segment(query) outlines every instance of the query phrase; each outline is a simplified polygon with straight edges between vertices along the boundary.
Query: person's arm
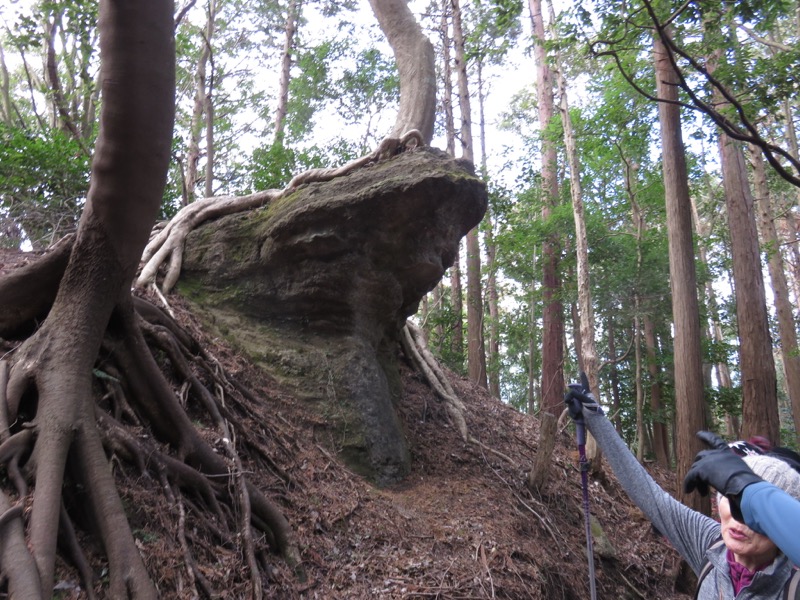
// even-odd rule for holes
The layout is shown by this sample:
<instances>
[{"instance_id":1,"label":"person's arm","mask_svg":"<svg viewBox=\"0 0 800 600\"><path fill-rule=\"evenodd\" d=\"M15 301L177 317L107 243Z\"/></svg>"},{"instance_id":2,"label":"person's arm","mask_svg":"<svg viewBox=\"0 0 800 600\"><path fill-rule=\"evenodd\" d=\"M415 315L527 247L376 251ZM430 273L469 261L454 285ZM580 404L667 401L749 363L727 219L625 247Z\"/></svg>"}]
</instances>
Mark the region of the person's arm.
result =
<instances>
[{"instance_id":1,"label":"person's arm","mask_svg":"<svg viewBox=\"0 0 800 600\"><path fill-rule=\"evenodd\" d=\"M719 524L712 519L680 503L656 483L627 447L607 418L600 413L584 410L584 418L587 428L596 440L612 470L630 498L645 514L652 523L671 543L697 574L702 566L707 548L713 544L720 536Z\"/></svg>"},{"instance_id":2,"label":"person's arm","mask_svg":"<svg viewBox=\"0 0 800 600\"><path fill-rule=\"evenodd\" d=\"M764 480L753 472L742 458L731 452L722 439L710 432L699 432L697 436L713 448L699 452L684 481L684 489L687 493L696 490L702 495L707 495L710 487L715 489L729 500L733 517L757 532L768 537L796 565L800 565L800 502L782 489Z\"/></svg>"},{"instance_id":3,"label":"person's arm","mask_svg":"<svg viewBox=\"0 0 800 600\"><path fill-rule=\"evenodd\" d=\"M761 481L746 486L742 492L740 505L745 524L754 530L770 538L790 560L795 566L800 566L800 502L781 489L765 481Z\"/></svg>"}]
</instances>

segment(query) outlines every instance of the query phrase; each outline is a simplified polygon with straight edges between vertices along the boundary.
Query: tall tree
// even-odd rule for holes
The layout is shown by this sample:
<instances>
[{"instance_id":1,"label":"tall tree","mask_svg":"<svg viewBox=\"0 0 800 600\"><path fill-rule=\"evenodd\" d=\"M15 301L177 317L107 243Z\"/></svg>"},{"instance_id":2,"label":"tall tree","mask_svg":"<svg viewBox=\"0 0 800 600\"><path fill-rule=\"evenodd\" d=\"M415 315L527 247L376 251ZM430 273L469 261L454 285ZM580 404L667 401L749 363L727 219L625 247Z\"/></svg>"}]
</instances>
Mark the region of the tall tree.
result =
<instances>
[{"instance_id":1,"label":"tall tree","mask_svg":"<svg viewBox=\"0 0 800 600\"><path fill-rule=\"evenodd\" d=\"M768 319L754 203L748 178L742 145L723 131L718 140L732 252L734 288L736 300L736 316L739 333L739 359L742 378L742 414L743 436L762 435L778 441L780 433L777 405L777 384ZM719 67L724 67L722 50L716 50L709 58L706 69L712 77ZM727 101L718 89L714 95L717 104L723 111ZM718 27L714 27L713 36L717 33ZM728 43L735 41L728 35Z\"/></svg>"},{"instance_id":2,"label":"tall tree","mask_svg":"<svg viewBox=\"0 0 800 600\"><path fill-rule=\"evenodd\" d=\"M444 127L446 143L446 150L451 156L455 156L456 131L453 107L453 76L452 71L453 67L451 55L452 38L450 34L452 9L451 0L441 0L441 17L440 24L442 67L442 102L444 117ZM461 251L449 271L451 304L453 308L452 340L450 351L456 357L462 357L464 353L463 342L463 296L461 280Z\"/></svg>"},{"instance_id":3,"label":"tall tree","mask_svg":"<svg viewBox=\"0 0 800 600\"><path fill-rule=\"evenodd\" d=\"M289 87L296 32L302 4L300 0L290 0L287 11L283 50L281 56L280 79L278 91L278 102L275 112L275 140L282 140L283 136L289 96Z\"/></svg>"},{"instance_id":4,"label":"tall tree","mask_svg":"<svg viewBox=\"0 0 800 600\"><path fill-rule=\"evenodd\" d=\"M702 449L694 433L706 428L702 372L699 306L697 296L697 282L692 233L692 220L685 150L683 142L679 107L676 103L677 99L676 74L667 49L659 37L654 36L654 55L657 95L659 99L659 119L661 131L663 175L667 209L667 224L669 240L670 284L672 296L674 335L675 402L677 419L676 434L677 476L681 481L691 466L698 451ZM708 501L695 494L681 498L684 502L701 511L709 512Z\"/></svg>"},{"instance_id":5,"label":"tall tree","mask_svg":"<svg viewBox=\"0 0 800 600\"><path fill-rule=\"evenodd\" d=\"M793 311L780 248L780 243L774 221L771 199L763 157L758 149L752 147L749 154L753 170L756 195L755 202L760 216L759 223L762 243L767 253L771 286L773 293L780 338L780 350L795 427L795 444L800 443L800 355ZM773 437L777 442L780 437Z\"/></svg>"},{"instance_id":6,"label":"tall tree","mask_svg":"<svg viewBox=\"0 0 800 600\"><path fill-rule=\"evenodd\" d=\"M35 386L38 396L35 443L31 440L36 471L34 496L28 520L28 550L10 557L11 548L19 552L24 527L18 518L9 535L3 535L2 568L8 574L10 595L19 598L49 597L53 582L62 486L68 455L76 462L76 472L85 477L87 506L100 532L109 560L111 597L157 598L157 593L146 572L129 527L96 428L92 400L92 367L114 307L131 307L130 284L160 205L169 160L174 110L174 59L172 3L153 0L124 5L103 0L100 6L100 45L103 104L99 137L93 162L91 186L68 265L46 322L19 350L8 384L11 407L18 407L30 385ZM31 568L39 581L31 582Z\"/></svg>"},{"instance_id":7,"label":"tall tree","mask_svg":"<svg viewBox=\"0 0 800 600\"><path fill-rule=\"evenodd\" d=\"M558 411L561 405L564 387L564 334L563 307L559 298L561 287L559 272L559 239L552 233L542 245L542 284L543 306L542 359L542 404L544 409ZM529 0L533 31L534 55L537 70L536 85L538 100L538 111L542 153L542 182L545 198L542 210L542 217L545 221L550 218L553 208L559 204L557 169L557 155L555 143L550 134L551 125L554 118L554 96L552 74L546 51L546 37L541 0Z\"/></svg>"},{"instance_id":8,"label":"tall tree","mask_svg":"<svg viewBox=\"0 0 800 600\"><path fill-rule=\"evenodd\" d=\"M576 254L580 335L580 356L582 363L582 368L586 373L593 391L599 397L598 373L599 363L595 341L594 312L592 297L586 220L581 180L581 170L577 146L576 136L570 112L567 84L561 54L557 51L556 56L557 71L556 75L560 104L560 114L565 148L570 177L569 183L575 227ZM549 3L551 24L556 20L551 1Z\"/></svg>"},{"instance_id":9,"label":"tall tree","mask_svg":"<svg viewBox=\"0 0 800 600\"><path fill-rule=\"evenodd\" d=\"M188 204L196 199L196 187L199 181L204 181L204 197L211 197L213 193L213 131L214 127L213 114L213 90L214 84L213 61L213 45L218 13L218 0L209 0L205 10L206 20L205 26L200 35L200 49L194 74L194 103L189 130L189 136L187 152L186 180L184 186L184 203ZM205 149L206 157L204 174L201 178L199 171L201 152L200 140L205 137L206 145Z\"/></svg>"},{"instance_id":10,"label":"tall tree","mask_svg":"<svg viewBox=\"0 0 800 600\"><path fill-rule=\"evenodd\" d=\"M468 375L470 380L488 390L485 345L483 329L484 325L484 317L481 283L481 251L477 226L466 235L467 285L467 353ZM458 0L451 0L453 19L453 39L455 50L455 62L458 85L458 93L461 118L461 133L462 157L474 164L474 148L467 59L461 7Z\"/></svg>"}]
</instances>

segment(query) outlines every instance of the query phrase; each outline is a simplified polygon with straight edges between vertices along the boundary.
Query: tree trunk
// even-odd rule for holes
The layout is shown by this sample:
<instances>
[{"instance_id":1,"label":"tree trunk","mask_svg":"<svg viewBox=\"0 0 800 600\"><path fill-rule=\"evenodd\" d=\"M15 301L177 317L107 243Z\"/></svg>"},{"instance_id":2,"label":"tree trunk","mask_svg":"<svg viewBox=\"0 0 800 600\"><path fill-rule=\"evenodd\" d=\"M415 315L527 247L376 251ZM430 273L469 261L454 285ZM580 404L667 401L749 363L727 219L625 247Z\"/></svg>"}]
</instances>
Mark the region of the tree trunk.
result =
<instances>
[{"instance_id":1,"label":"tree trunk","mask_svg":"<svg viewBox=\"0 0 800 600\"><path fill-rule=\"evenodd\" d=\"M400 101L397 119L389 137L399 138L411 130L417 129L427 145L433 137L436 103L436 78L434 48L421 29L405 0L370 0L370 4L383 32L393 50L399 73L400 85Z\"/></svg>"},{"instance_id":2,"label":"tree trunk","mask_svg":"<svg viewBox=\"0 0 800 600\"><path fill-rule=\"evenodd\" d=\"M486 264L487 279L486 288L489 320L488 327L489 338L488 345L488 355L483 360L488 363L487 369L488 388L491 395L497 398L501 398L500 381L499 299L497 284L497 271L496 256L497 252L493 237L493 222L490 209L486 212L484 241L487 259ZM482 177L488 178L486 142L484 83L482 73L482 63L479 57L477 64L479 111L480 151L480 172Z\"/></svg>"},{"instance_id":3,"label":"tree trunk","mask_svg":"<svg viewBox=\"0 0 800 600\"><path fill-rule=\"evenodd\" d=\"M284 136L285 121L287 113L292 57L294 51L296 30L299 13L299 0L290 0L285 27L284 47L281 56L281 66L278 93L278 102L275 113L274 134L275 142L282 143Z\"/></svg>"},{"instance_id":4,"label":"tree trunk","mask_svg":"<svg viewBox=\"0 0 800 600\"><path fill-rule=\"evenodd\" d=\"M484 389L488 389L485 349L483 331L483 308L481 278L481 267L480 250L477 227L467 233L467 323L468 341L467 345L468 375L470 380Z\"/></svg>"},{"instance_id":5,"label":"tree trunk","mask_svg":"<svg viewBox=\"0 0 800 600\"><path fill-rule=\"evenodd\" d=\"M739 357L742 387L742 426L744 436L762 435L773 441L779 439L780 433L777 402L777 384L769 325L753 197L748 180L744 156L741 144L720 131L718 140L730 235L739 347ZM713 75L724 56L719 49L707 59L706 70ZM720 91L714 91L714 99L718 107L728 107ZM735 36L728 40L735 45Z\"/></svg>"},{"instance_id":6,"label":"tree trunk","mask_svg":"<svg viewBox=\"0 0 800 600\"><path fill-rule=\"evenodd\" d=\"M800 245L798 241L800 235L793 209L789 208L786 212L785 223L789 232L786 237L790 241L788 245L788 251L792 258L792 279L795 304L800 304ZM782 102L782 110L784 118L785 132L791 156L797 160L800 156L800 151L791 107L788 100ZM795 203L800 202L800 189L794 189L794 195ZM798 19L800 19L800 9L798 7Z\"/></svg>"},{"instance_id":7,"label":"tree trunk","mask_svg":"<svg viewBox=\"0 0 800 600\"><path fill-rule=\"evenodd\" d=\"M204 197L208 198L213 197L214 193L213 187L214 177L215 146L214 139L214 117L213 94L213 72L207 88L205 103L205 107L206 121L205 126L206 158L204 180Z\"/></svg>"},{"instance_id":8,"label":"tree trunk","mask_svg":"<svg viewBox=\"0 0 800 600\"><path fill-rule=\"evenodd\" d=\"M615 363L617 351L616 348L616 325L614 315L610 314L606 320L606 329L608 344L608 356L610 373L609 373L611 408L613 414L612 418L615 428L621 437L623 433L622 421L620 413L620 382Z\"/></svg>"},{"instance_id":9,"label":"tree trunk","mask_svg":"<svg viewBox=\"0 0 800 600\"><path fill-rule=\"evenodd\" d=\"M645 437L644 410L644 395L642 383L641 337L641 332L639 314L639 300L637 296L635 299L635 311L633 327L634 329L634 351L635 359L634 368L635 394L637 447L636 454L637 458L641 463L644 459Z\"/></svg>"},{"instance_id":10,"label":"tree trunk","mask_svg":"<svg viewBox=\"0 0 800 600\"><path fill-rule=\"evenodd\" d=\"M215 30L215 24L217 13L217 5L216 0L209 0L206 16L207 20L202 42L202 47L194 76L195 84L195 98L190 127L186 163L186 182L183 196L189 204L196 199L196 187L200 179L199 170L199 164L201 153L200 146L201 132L209 127L213 127L207 110L209 103L207 88L207 69L212 53L212 41Z\"/></svg>"},{"instance_id":11,"label":"tree trunk","mask_svg":"<svg viewBox=\"0 0 800 600\"><path fill-rule=\"evenodd\" d=\"M455 156L455 124L453 110L453 105L452 68L450 51L452 41L449 32L449 18L452 12L452 8L450 0L442 0L441 32L442 44L442 55L443 99L442 103L444 112L445 124L446 150L451 156Z\"/></svg>"},{"instance_id":12,"label":"tree trunk","mask_svg":"<svg viewBox=\"0 0 800 600\"><path fill-rule=\"evenodd\" d=\"M724 343L723 329L719 316L719 308L713 283L710 278L704 284L706 303L706 309L709 315L710 339L719 344ZM728 389L733 388L728 364L721 361L712 366L716 371L719 388ZM694 199L691 203L694 227L700 240L707 239L708 233L707 228L701 220ZM698 246L698 255L701 262L706 268L709 264L705 247L702 243ZM738 437L738 417L729 413L725 415L727 423L736 423L735 429Z\"/></svg>"},{"instance_id":13,"label":"tree trunk","mask_svg":"<svg viewBox=\"0 0 800 600\"><path fill-rule=\"evenodd\" d=\"M467 282L467 354L468 376L471 381L488 390L485 347L483 331L483 305L481 279L481 254L477 227L466 234ZM474 163L474 151L472 131L471 106L468 82L464 34L462 26L461 10L458 0L451 0L453 15L453 36L455 48L455 62L458 80L459 104L461 115L461 132L462 158Z\"/></svg>"},{"instance_id":14,"label":"tree trunk","mask_svg":"<svg viewBox=\"0 0 800 600\"><path fill-rule=\"evenodd\" d=\"M790 400L796 435L795 444L800 443L800 357L793 313L780 247L780 243L774 222L769 189L767 183L765 166L762 153L757 148L751 148L750 158L754 171L754 184L756 192L756 203L760 217L761 240L768 253L768 265L780 335L780 348L786 381L787 393ZM773 443L778 443L780 438L772 438Z\"/></svg>"},{"instance_id":15,"label":"tree trunk","mask_svg":"<svg viewBox=\"0 0 800 600\"><path fill-rule=\"evenodd\" d=\"M41 328L20 347L9 385L10 397L21 395L27 385L34 384L38 393L37 418L37 437L31 461L36 465L34 496L29 515L29 547L36 563L44 596L49 598L53 585L56 543L66 460L72 446L77 461L85 466L87 505L101 533L113 532L116 544L107 548L111 597L155 598L157 593L147 574L129 529L117 491L91 476L111 475L106 462L97 472L88 465L105 454L96 451L97 433L93 415L92 368L113 308L130 293L131 282L160 205L165 184L173 128L175 83L172 4L155 0L124 4L101 0L100 17L103 104L100 127L92 168L91 183L72 253L50 313ZM11 596L16 584L10 581Z\"/></svg>"},{"instance_id":16,"label":"tree trunk","mask_svg":"<svg viewBox=\"0 0 800 600\"><path fill-rule=\"evenodd\" d=\"M496 398L501 398L500 379L500 367L499 296L497 285L496 246L493 239L491 220L487 215L487 229L484 237L487 255L487 290L489 310L489 339L488 362L491 367L488 374L489 380L489 392Z\"/></svg>"},{"instance_id":17,"label":"tree trunk","mask_svg":"<svg viewBox=\"0 0 800 600\"><path fill-rule=\"evenodd\" d=\"M463 295L461 279L460 258L461 253L459 243L459 251L456 257L453 265L450 269L450 278L451 302L453 307L454 319L452 337L452 345L451 349L454 355L461 358L463 364L464 348L463 333L464 329L463 324Z\"/></svg>"},{"instance_id":18,"label":"tree trunk","mask_svg":"<svg viewBox=\"0 0 800 600\"><path fill-rule=\"evenodd\" d=\"M739 344L739 355L743 394L742 405L742 427L744 436L762 435L773 441L780 439L780 432L777 405L777 384L768 319L765 290L762 274L752 195L748 183L743 153L737 142L724 134L720 134L720 148L733 260L733 269Z\"/></svg>"},{"instance_id":19,"label":"tree trunk","mask_svg":"<svg viewBox=\"0 0 800 600\"><path fill-rule=\"evenodd\" d=\"M537 366L538 350L539 346L538 339L537 305L536 292L534 278L531 278L530 287L528 294L530 303L529 310L529 317L530 321L528 339L528 361L527 365L528 369L527 402L527 408L528 414L532 414L536 411L537 401L540 397L537 393L537 387L536 383L539 379L536 366ZM536 248L534 247L531 263L531 271L535 273L537 269L537 259Z\"/></svg>"},{"instance_id":20,"label":"tree trunk","mask_svg":"<svg viewBox=\"0 0 800 600\"><path fill-rule=\"evenodd\" d=\"M528 478L527 485L529 489L538 495L541 495L547 483L551 470L552 460L552 453L554 449L558 427L558 420L556 416L548 412L541 413L540 422L539 441L536 456Z\"/></svg>"},{"instance_id":21,"label":"tree trunk","mask_svg":"<svg viewBox=\"0 0 800 600\"><path fill-rule=\"evenodd\" d=\"M591 288L586 223L581 181L581 171L574 131L570 114L566 80L561 65L560 52L556 58L558 66L557 75L557 82L560 98L560 109L564 140L570 176L570 188L576 236L576 253L579 321L580 329L580 355L583 369L588 376L592 392L599 398L598 368L599 363L595 341L594 315ZM555 22L555 15L553 11L552 2L548 2L550 10L551 22Z\"/></svg>"},{"instance_id":22,"label":"tree trunk","mask_svg":"<svg viewBox=\"0 0 800 600\"><path fill-rule=\"evenodd\" d=\"M643 319L644 339L646 351L648 371L650 380L650 405L652 417L653 439L653 445L657 463L666 468L670 468L669 436L668 429L662 413L662 389L660 379L660 370L656 350L657 346L655 328L653 321L648 315L644 315Z\"/></svg>"},{"instance_id":23,"label":"tree trunk","mask_svg":"<svg viewBox=\"0 0 800 600\"><path fill-rule=\"evenodd\" d=\"M564 357L563 337L564 333L563 307L559 298L561 290L559 271L559 239L552 234L543 244L542 252L543 258L542 294L543 298L542 372L542 410L560 411L562 405L565 386L563 367ZM547 132L553 119L554 96L551 71L548 64L545 46L546 37L542 12L541 0L529 0L532 23L535 61L537 68L537 83L539 124L542 134L542 186L545 199L541 218L546 221L550 218L551 209L559 203L557 172L557 154L554 142L548 138Z\"/></svg>"},{"instance_id":24,"label":"tree trunk","mask_svg":"<svg viewBox=\"0 0 800 600\"><path fill-rule=\"evenodd\" d=\"M443 87L444 91L442 100L445 118L445 132L447 153L455 157L455 142L456 136L453 107L452 66L450 53L452 40L449 33L449 20L452 10L451 0L442 0L441 33L443 62L442 67ZM456 356L463 357L463 310L460 265L460 251L450 269L450 290L454 319L450 350Z\"/></svg>"},{"instance_id":25,"label":"tree trunk","mask_svg":"<svg viewBox=\"0 0 800 600\"><path fill-rule=\"evenodd\" d=\"M4 55L2 44L0 44L0 122L10 127L14 121L12 115L13 109L10 94L10 81L9 74Z\"/></svg>"},{"instance_id":26,"label":"tree trunk","mask_svg":"<svg viewBox=\"0 0 800 600\"><path fill-rule=\"evenodd\" d=\"M700 336L700 321L697 294L697 284L692 233L690 198L684 146L682 138L679 107L674 103L659 102L659 122L661 127L662 163L666 202L669 246L670 284L672 298L674 331L674 375L677 424L676 447L678 481L683 480L701 446L694 433L706 429ZM677 78L664 45L657 36L654 40L654 53L657 93L660 99L677 102ZM681 494L684 503L707 514L711 508L707 499L695 494Z\"/></svg>"}]
</instances>

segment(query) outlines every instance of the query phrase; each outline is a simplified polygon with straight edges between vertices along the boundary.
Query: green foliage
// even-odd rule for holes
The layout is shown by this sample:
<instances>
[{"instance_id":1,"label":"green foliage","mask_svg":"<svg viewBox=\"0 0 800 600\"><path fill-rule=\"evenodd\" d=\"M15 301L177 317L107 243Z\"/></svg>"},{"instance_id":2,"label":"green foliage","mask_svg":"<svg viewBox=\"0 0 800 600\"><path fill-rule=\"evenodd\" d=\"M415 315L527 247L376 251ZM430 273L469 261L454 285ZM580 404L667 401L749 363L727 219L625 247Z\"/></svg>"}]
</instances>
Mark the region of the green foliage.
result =
<instances>
[{"instance_id":1,"label":"green foliage","mask_svg":"<svg viewBox=\"0 0 800 600\"><path fill-rule=\"evenodd\" d=\"M706 396L706 401L719 420L724 419L725 415L741 416L742 402L742 389L738 385L731 388L720 387L715 389L706 388L705 392Z\"/></svg>"},{"instance_id":2,"label":"green foliage","mask_svg":"<svg viewBox=\"0 0 800 600\"><path fill-rule=\"evenodd\" d=\"M28 131L0 124L0 221L6 224L2 243L8 247L19 247L25 240L37 248L45 246L67 233L74 230L88 190L90 163L80 146L70 135L60 130Z\"/></svg>"},{"instance_id":3,"label":"green foliage","mask_svg":"<svg viewBox=\"0 0 800 600\"><path fill-rule=\"evenodd\" d=\"M455 350L454 335L458 320L454 307L450 299L450 291L444 287L442 297L439 305L431 303L423 325L428 335L428 346L437 358L450 369L462 375L466 375L466 357L463 351Z\"/></svg>"},{"instance_id":4,"label":"green foliage","mask_svg":"<svg viewBox=\"0 0 800 600\"><path fill-rule=\"evenodd\" d=\"M464 20L468 30L465 37L465 59L469 62L477 60L483 63L498 63L503 60L512 45L521 32L520 18L523 6L519 0L491 0L487 3L479 2L472 4L466 12Z\"/></svg>"},{"instance_id":5,"label":"green foliage","mask_svg":"<svg viewBox=\"0 0 800 600\"><path fill-rule=\"evenodd\" d=\"M530 294L520 294L513 307L500 315L499 327L503 351L499 358L501 394L504 401L523 412L528 412L529 364L533 363L534 372L540 372L540 352L537 342L537 331L541 324L531 322L531 303L540 301L538 297L532 298ZM530 356L532 347L535 356Z\"/></svg>"},{"instance_id":6,"label":"green foliage","mask_svg":"<svg viewBox=\"0 0 800 600\"><path fill-rule=\"evenodd\" d=\"M348 122L354 123L366 117L377 115L399 101L399 76L393 59L385 55L376 48L368 48L357 52L354 69L345 69L343 75L337 82L336 88L341 90L339 105L340 111Z\"/></svg>"},{"instance_id":7,"label":"green foliage","mask_svg":"<svg viewBox=\"0 0 800 600\"><path fill-rule=\"evenodd\" d=\"M248 190L282 189L287 185L293 176L309 169L327 167L337 164L343 164L355 158L357 149L342 139L338 144L323 149L317 146L312 146L306 149L299 149L287 146L279 142L256 148L252 153L247 165L247 178L249 182Z\"/></svg>"},{"instance_id":8,"label":"green foliage","mask_svg":"<svg viewBox=\"0 0 800 600\"><path fill-rule=\"evenodd\" d=\"M314 114L332 95L329 68L329 64L331 60L342 55L346 47L346 43L329 40L315 46L299 51L295 59L295 64L299 72L291 78L289 90L289 102L287 108L287 131L289 139L298 141L302 140L314 130Z\"/></svg>"}]
</instances>

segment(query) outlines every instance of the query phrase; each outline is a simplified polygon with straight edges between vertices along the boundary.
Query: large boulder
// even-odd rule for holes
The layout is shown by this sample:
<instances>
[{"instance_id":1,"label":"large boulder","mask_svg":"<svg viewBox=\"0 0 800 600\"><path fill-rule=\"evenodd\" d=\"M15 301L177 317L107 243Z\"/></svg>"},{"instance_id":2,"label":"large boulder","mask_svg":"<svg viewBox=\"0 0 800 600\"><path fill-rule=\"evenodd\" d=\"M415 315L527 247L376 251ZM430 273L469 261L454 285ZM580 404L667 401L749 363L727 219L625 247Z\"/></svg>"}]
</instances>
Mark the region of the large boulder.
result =
<instances>
[{"instance_id":1,"label":"large boulder","mask_svg":"<svg viewBox=\"0 0 800 600\"><path fill-rule=\"evenodd\" d=\"M416 311L423 296L434 287L456 258L461 238L480 221L487 207L486 187L474 174L470 166L432 148L409 151L328 182L309 184L260 209L215 220L197 229L188 239L179 289L219 333L229 339L299 397L316 404L323 443L340 454L352 468L382 485L399 481L409 470L409 451L393 404L400 393L397 368L398 338L406 319Z\"/></svg>"}]
</instances>

